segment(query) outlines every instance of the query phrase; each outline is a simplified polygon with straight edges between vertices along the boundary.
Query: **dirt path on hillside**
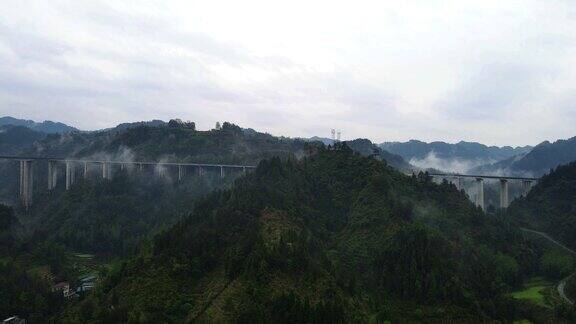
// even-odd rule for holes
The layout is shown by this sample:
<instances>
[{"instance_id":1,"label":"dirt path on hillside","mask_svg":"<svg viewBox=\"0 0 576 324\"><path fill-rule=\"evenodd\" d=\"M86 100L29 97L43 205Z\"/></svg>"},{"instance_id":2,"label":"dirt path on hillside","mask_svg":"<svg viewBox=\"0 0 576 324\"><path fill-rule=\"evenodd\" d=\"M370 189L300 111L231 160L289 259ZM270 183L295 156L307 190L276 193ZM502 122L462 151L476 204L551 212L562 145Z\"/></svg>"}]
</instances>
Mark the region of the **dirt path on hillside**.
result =
<instances>
[{"instance_id":1,"label":"dirt path on hillside","mask_svg":"<svg viewBox=\"0 0 576 324\"><path fill-rule=\"evenodd\" d=\"M554 239L547 234L546 233L533 230L524 228L519 228L523 231L533 233L545 238L549 241L560 247L571 254L576 257L576 251L571 249L559 242ZM559 294L564 301L571 305L574 305L574 302L566 295L565 290L566 284L568 280L575 274L573 273L565 278L561 280L558 284L557 289Z\"/></svg>"}]
</instances>

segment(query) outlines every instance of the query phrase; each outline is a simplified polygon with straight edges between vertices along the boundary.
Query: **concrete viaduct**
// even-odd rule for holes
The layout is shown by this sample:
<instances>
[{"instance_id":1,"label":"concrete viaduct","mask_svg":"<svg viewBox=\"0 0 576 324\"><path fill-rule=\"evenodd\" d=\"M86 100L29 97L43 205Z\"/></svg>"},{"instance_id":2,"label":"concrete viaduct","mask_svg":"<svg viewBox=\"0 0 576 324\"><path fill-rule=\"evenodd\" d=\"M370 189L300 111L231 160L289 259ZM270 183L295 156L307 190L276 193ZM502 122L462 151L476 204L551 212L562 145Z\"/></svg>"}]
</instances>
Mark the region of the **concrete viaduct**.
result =
<instances>
[{"instance_id":1,"label":"concrete viaduct","mask_svg":"<svg viewBox=\"0 0 576 324\"><path fill-rule=\"evenodd\" d=\"M462 190L462 180L466 178L471 178L475 180L478 192L475 201L476 205L484 210L485 209L484 196L484 181L487 179L492 179L499 180L500 184L500 207L504 209L508 207L510 202L509 193L509 181L519 181L522 185L522 192L525 197L532 188L532 183L537 182L538 178L523 177L501 176L477 175L451 174L447 173L428 173L433 178L446 179L455 184L458 190Z\"/></svg>"},{"instance_id":2,"label":"concrete viaduct","mask_svg":"<svg viewBox=\"0 0 576 324\"><path fill-rule=\"evenodd\" d=\"M114 167L122 169L129 167L138 171L142 171L146 167L154 167L156 173L160 176L166 176L166 168L172 168L177 170L178 177L178 181L182 181L187 169L192 168L196 169L199 176L202 176L206 170L210 169L219 171L220 177L224 178L226 170L240 170L245 173L247 170L254 169L256 166L248 165L212 164L202 163L160 162L130 161L94 160L45 157L30 157L8 156L0 156L0 160L12 160L19 161L20 165L20 198L22 203L25 208L29 208L32 203L34 178L34 164L41 161L47 162L48 168L47 177L47 189L50 191L56 188L58 176L58 165L64 165L65 169L65 187L68 191L76 179L76 168L80 166L82 177L87 178L89 174L90 167L95 165L99 168L98 172L104 180L112 178L112 171Z\"/></svg>"},{"instance_id":3,"label":"concrete viaduct","mask_svg":"<svg viewBox=\"0 0 576 324\"><path fill-rule=\"evenodd\" d=\"M146 167L153 166L159 176L166 176L166 168L177 169L178 181L182 180L188 168L195 168L201 177L207 169L219 170L221 178L225 176L225 170L241 170L245 172L256 167L252 165L238 165L168 162L123 161L101 160L71 159L63 158L43 157L0 156L0 160L15 160L20 162L20 198L24 207L29 208L32 203L34 176L33 167L36 162L43 161L47 162L48 168L47 189L51 191L56 188L58 176L58 164L63 164L65 168L65 187L67 191L75 181L76 167L81 167L83 177L87 179L89 172L89 166L94 165L98 166L102 179L108 179L112 178L112 169L116 167L122 169L129 167L141 171ZM432 178L449 180L456 185L458 190L462 190L462 179L470 178L475 179L478 193L475 200L475 204L485 210L484 197L484 179L495 179L500 181L500 208L507 208L510 202L508 185L510 181L521 181L523 193L525 196L532 188L532 183L537 182L538 178L504 176L473 175L442 173L428 173Z\"/></svg>"}]
</instances>

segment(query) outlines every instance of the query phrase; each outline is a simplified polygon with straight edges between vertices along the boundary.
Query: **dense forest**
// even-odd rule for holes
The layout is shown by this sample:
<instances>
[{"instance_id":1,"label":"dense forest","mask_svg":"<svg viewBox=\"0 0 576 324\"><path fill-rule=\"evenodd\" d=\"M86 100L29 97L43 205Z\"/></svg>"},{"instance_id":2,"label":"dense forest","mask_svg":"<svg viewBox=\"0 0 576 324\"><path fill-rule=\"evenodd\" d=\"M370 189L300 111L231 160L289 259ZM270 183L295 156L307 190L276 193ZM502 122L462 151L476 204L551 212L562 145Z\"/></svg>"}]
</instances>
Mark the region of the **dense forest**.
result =
<instances>
[{"instance_id":1,"label":"dense forest","mask_svg":"<svg viewBox=\"0 0 576 324\"><path fill-rule=\"evenodd\" d=\"M64 245L71 250L115 256L127 255L135 252L142 241L163 229L168 228L186 215L193 207L196 199L216 189L226 187L241 172L231 173L224 178L220 178L219 172L207 173L203 176L189 175L179 182L173 177L159 177L153 169L138 173L119 169L110 180L94 179L78 181L71 190L51 193L46 192L40 196L22 220L34 237Z\"/></svg>"},{"instance_id":2,"label":"dense forest","mask_svg":"<svg viewBox=\"0 0 576 324\"><path fill-rule=\"evenodd\" d=\"M61 318L64 322L103 321L175 322L182 321L282 322L421 321L509 321L526 316L520 306L506 294L521 284L526 277L539 269L540 250L524 238L520 231L504 220L488 217L450 184L435 185L425 174L408 178L380 161L355 154L345 144L334 150L320 149L318 153L299 161L276 158L262 161L255 172L237 180L231 189L213 193L198 203L191 214L172 228L157 236L149 247L114 271L96 293L66 311Z\"/></svg>"},{"instance_id":3,"label":"dense forest","mask_svg":"<svg viewBox=\"0 0 576 324\"><path fill-rule=\"evenodd\" d=\"M59 298L52 293L48 282L37 276L31 273L17 261L18 257L25 253L25 248L21 247L15 234L16 229L19 225L13 209L1 204L0 205L0 315L8 316L15 314L25 314L30 322L35 323L39 323L46 319L47 316L54 314L54 310L59 308L63 302L62 298ZM48 259L42 261L48 261Z\"/></svg>"}]
</instances>

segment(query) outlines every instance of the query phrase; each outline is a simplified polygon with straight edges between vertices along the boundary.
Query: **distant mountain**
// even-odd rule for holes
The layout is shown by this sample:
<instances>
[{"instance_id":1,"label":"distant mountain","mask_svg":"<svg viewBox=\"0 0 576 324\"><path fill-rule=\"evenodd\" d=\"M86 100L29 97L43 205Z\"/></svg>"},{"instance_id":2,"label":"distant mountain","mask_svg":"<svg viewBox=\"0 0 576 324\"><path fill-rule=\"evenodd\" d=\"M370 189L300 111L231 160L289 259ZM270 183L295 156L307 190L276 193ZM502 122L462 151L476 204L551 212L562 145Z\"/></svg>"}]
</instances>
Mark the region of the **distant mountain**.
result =
<instances>
[{"instance_id":1,"label":"distant mountain","mask_svg":"<svg viewBox=\"0 0 576 324\"><path fill-rule=\"evenodd\" d=\"M31 120L18 119L8 116L6 117L0 117L0 126L12 125L15 126L23 126L39 132L50 134L57 133L66 133L71 132L78 131L78 129L60 122L46 121L39 123L35 122Z\"/></svg>"},{"instance_id":2,"label":"distant mountain","mask_svg":"<svg viewBox=\"0 0 576 324\"><path fill-rule=\"evenodd\" d=\"M446 143L437 141L428 143L416 140L412 140L408 142L388 142L380 144L380 146L392 153L398 154L407 159L417 158L420 159L425 158L429 153L434 152L440 158L452 158L494 160L499 161L519 154L523 154L528 152L533 148L529 146L520 147L502 146L504 147L493 146L488 146L475 142L469 142L461 141L455 144Z\"/></svg>"},{"instance_id":3,"label":"distant mountain","mask_svg":"<svg viewBox=\"0 0 576 324\"><path fill-rule=\"evenodd\" d=\"M408 162L422 168L434 168L446 171L465 172L471 168L485 164L503 160L513 156L525 154L531 150L531 146L517 147L514 148L509 146L500 147L494 146L488 146L474 142L465 142L463 141L453 144L442 142L434 142L428 143L416 140L412 140L408 142L391 142L383 143L379 145L383 149L395 154L402 156Z\"/></svg>"},{"instance_id":4,"label":"distant mountain","mask_svg":"<svg viewBox=\"0 0 576 324\"><path fill-rule=\"evenodd\" d=\"M499 173L508 173L520 175L540 176L546 173L560 165L569 163L576 160L576 137L565 140L559 140L553 143L546 141L536 146L528 153L524 155L515 156L499 162L479 167L474 170L475 172L490 173L496 174Z\"/></svg>"}]
</instances>

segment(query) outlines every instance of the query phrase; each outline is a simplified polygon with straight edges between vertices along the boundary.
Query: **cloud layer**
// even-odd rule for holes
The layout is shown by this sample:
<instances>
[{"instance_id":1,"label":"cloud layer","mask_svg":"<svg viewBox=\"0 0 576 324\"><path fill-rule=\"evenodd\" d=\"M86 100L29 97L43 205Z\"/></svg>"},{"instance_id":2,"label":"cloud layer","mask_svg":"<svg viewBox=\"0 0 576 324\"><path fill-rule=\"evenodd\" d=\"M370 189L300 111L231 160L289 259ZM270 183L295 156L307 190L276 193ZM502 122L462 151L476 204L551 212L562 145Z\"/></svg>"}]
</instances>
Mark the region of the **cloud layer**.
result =
<instances>
[{"instance_id":1,"label":"cloud layer","mask_svg":"<svg viewBox=\"0 0 576 324\"><path fill-rule=\"evenodd\" d=\"M288 136L327 136L331 128L342 128L344 138L367 137L377 142L410 139L457 141L464 140L501 145L524 145L576 135L576 32L576 2L555 0L465 1L294 1L281 3L266 1L75 1L5 0L0 15L0 114L39 120L48 119L62 121L84 129L109 127L121 122L179 117L196 121L200 128L211 128L216 121L230 120L243 126Z\"/></svg>"}]
</instances>

